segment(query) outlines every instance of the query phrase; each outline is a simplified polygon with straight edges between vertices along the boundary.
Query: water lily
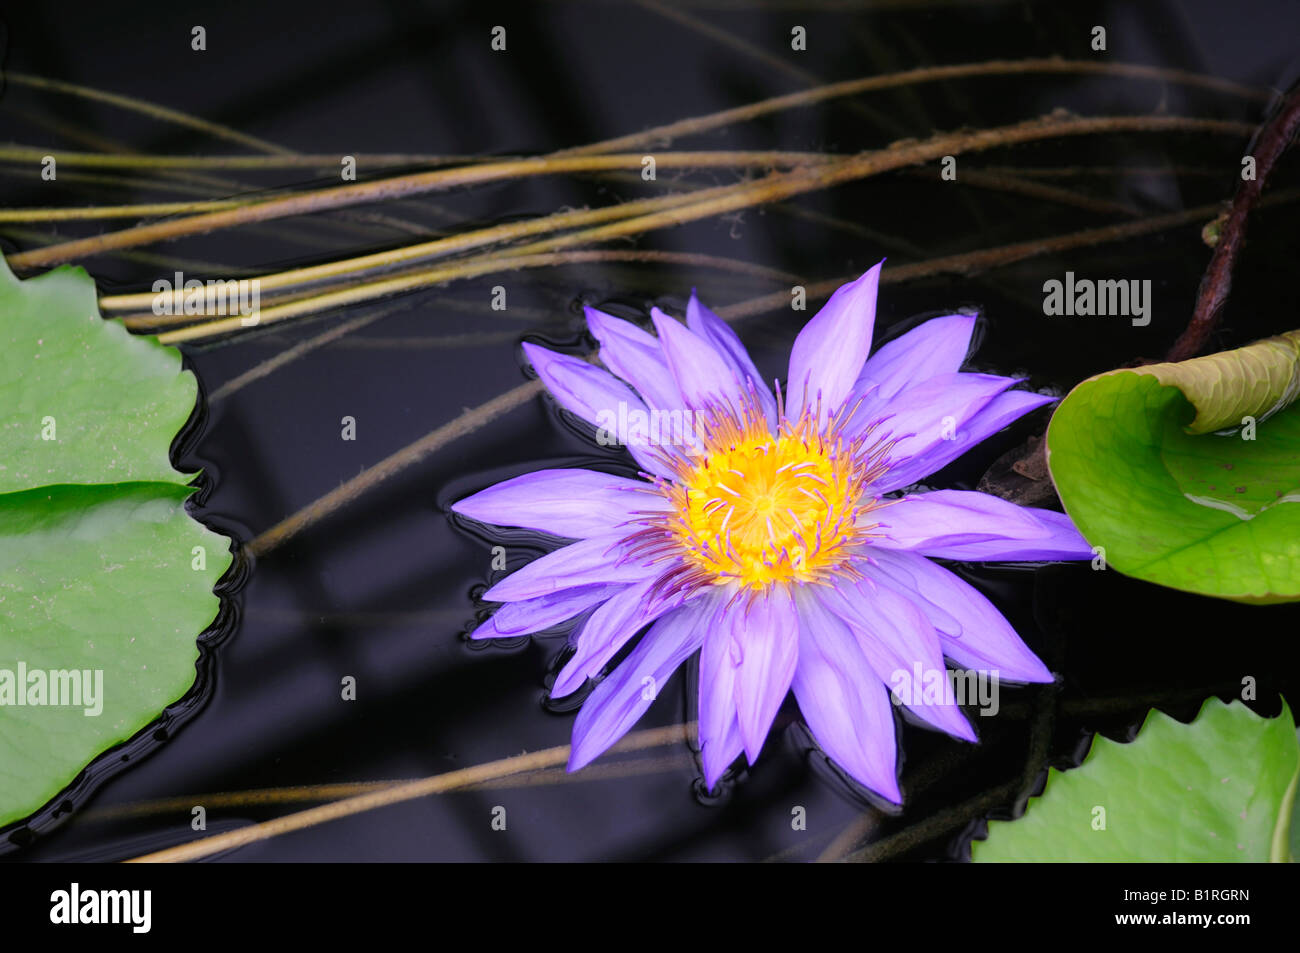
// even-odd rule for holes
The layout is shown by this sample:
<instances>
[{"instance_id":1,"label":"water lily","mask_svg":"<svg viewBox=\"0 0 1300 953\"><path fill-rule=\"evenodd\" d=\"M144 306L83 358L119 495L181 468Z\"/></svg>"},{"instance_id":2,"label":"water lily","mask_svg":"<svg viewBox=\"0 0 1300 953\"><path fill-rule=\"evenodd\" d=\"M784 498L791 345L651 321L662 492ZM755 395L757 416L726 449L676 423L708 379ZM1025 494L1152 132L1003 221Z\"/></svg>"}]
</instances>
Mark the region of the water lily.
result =
<instances>
[{"instance_id":1,"label":"water lily","mask_svg":"<svg viewBox=\"0 0 1300 953\"><path fill-rule=\"evenodd\" d=\"M600 678L575 719L569 770L580 769L618 740L650 705L658 687L692 654L699 651L698 738L704 775L710 789L742 752L754 763L780 706L791 689L815 741L842 771L889 800L901 803L891 681L900 672L945 672L945 660L1013 682L1049 682L1053 677L987 598L933 559L1027 561L1089 558L1093 552L1065 515L970 491L902 492L1051 397L1013 388L1019 379L958 371L967 356L975 318L959 314L931 319L870 354L880 271L879 265L840 289L797 335L784 388L766 386L735 332L692 295L684 323L653 308L654 333L588 307L587 319L605 368L531 344L523 345L540 378L562 406L628 447L642 470L639 480L583 469L543 469L497 484L453 505L456 513L489 524L528 528L572 540L490 587L484 599L504 603L473 638L518 638L584 615L571 640L573 651L553 683L552 697L565 696ZM902 698L924 723L970 742L977 736L949 692ZM612 658L647 625L645 635L620 665L601 677Z\"/></svg>"}]
</instances>

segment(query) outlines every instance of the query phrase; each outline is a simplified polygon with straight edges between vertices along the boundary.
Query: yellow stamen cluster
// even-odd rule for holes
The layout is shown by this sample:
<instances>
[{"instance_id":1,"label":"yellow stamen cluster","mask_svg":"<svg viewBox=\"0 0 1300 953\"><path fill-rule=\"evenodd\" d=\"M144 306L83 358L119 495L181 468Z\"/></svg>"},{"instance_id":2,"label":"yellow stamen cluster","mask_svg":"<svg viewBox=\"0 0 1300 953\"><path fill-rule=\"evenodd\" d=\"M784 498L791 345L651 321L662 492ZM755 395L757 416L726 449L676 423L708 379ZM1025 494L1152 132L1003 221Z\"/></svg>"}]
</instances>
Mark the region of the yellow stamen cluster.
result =
<instances>
[{"instance_id":1,"label":"yellow stamen cluster","mask_svg":"<svg viewBox=\"0 0 1300 953\"><path fill-rule=\"evenodd\" d=\"M815 412L792 422L782 419L775 436L754 400L736 414L729 408L707 414L699 454L677 463L675 480L659 484L673 505L669 513L646 521L652 528L643 551L658 552L676 564L663 578L665 588L681 589L735 582L743 589L762 590L779 583L825 582L834 573L856 576L851 560L870 535L871 524L859 518L877 502L864 491L882 471L882 447L863 452L865 435L849 440L836 435L841 421L833 419L820 428Z\"/></svg>"}]
</instances>

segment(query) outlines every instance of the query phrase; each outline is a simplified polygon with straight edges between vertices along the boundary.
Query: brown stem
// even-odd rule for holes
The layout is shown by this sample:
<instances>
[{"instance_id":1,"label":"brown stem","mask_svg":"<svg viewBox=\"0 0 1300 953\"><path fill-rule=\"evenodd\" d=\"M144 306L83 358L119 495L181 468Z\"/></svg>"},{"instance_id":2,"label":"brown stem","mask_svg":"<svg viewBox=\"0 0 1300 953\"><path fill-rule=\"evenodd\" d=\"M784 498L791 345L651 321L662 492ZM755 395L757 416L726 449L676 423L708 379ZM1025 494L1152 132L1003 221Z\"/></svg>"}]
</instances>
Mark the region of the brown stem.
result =
<instances>
[{"instance_id":1,"label":"brown stem","mask_svg":"<svg viewBox=\"0 0 1300 953\"><path fill-rule=\"evenodd\" d=\"M358 813L521 773L564 764L569 758L570 746L564 745L464 768L425 778L403 782L327 803L318 807L281 816L269 821L238 828L131 859L129 863L168 863L194 861L228 850ZM644 750L688 740L693 733L694 723L634 731L612 747L611 752Z\"/></svg>"},{"instance_id":2,"label":"brown stem","mask_svg":"<svg viewBox=\"0 0 1300 953\"><path fill-rule=\"evenodd\" d=\"M1219 323L1231 289L1234 268L1244 243L1248 216L1258 200L1271 171L1290 145L1300 127L1300 86L1295 86L1289 93L1273 116L1260 130L1251 152L1256 162L1255 177L1241 182L1232 201L1206 272L1202 280L1191 320L1164 359L1169 362L1185 361L1200 353Z\"/></svg>"},{"instance_id":3,"label":"brown stem","mask_svg":"<svg viewBox=\"0 0 1300 953\"><path fill-rule=\"evenodd\" d=\"M597 243L714 216L849 182L942 157L1045 139L1078 135L1131 132L1188 131L1236 134L1244 131L1241 123L1180 117L1077 117L1053 114L1013 125L973 131L940 134L923 141L896 143L891 147L772 174L756 180L693 194L699 201L516 247L498 256L486 256L401 279L390 278L351 286L347 291L328 292L262 311L260 324L264 324L446 281L507 267L521 267L525 258L579 245ZM242 318L226 318L167 333L159 339L167 345L223 333L243 327ZM196 220L257 210L258 205L194 218ZM130 229L100 237L107 240L134 230ZM9 262L17 267L20 255Z\"/></svg>"},{"instance_id":4,"label":"brown stem","mask_svg":"<svg viewBox=\"0 0 1300 953\"><path fill-rule=\"evenodd\" d=\"M9 263L15 271L79 260L107 251L206 233L220 229L486 183L542 175L641 168L642 156L637 153L593 156L535 157L454 167L301 192L227 210L177 218L57 244L10 256ZM658 169L790 166L829 164L836 157L818 153L746 152L657 153Z\"/></svg>"},{"instance_id":5,"label":"brown stem","mask_svg":"<svg viewBox=\"0 0 1300 953\"><path fill-rule=\"evenodd\" d=\"M48 92L73 95L85 99L94 100L152 117L159 120L194 129L201 132L270 153L288 153L287 149L267 141L159 104L119 94L112 93L59 80L9 70L5 77L9 84L28 87Z\"/></svg>"},{"instance_id":6,"label":"brown stem","mask_svg":"<svg viewBox=\"0 0 1300 953\"><path fill-rule=\"evenodd\" d=\"M700 134L711 130L784 110L802 107L836 98L927 82L952 81L989 76L1047 74L1082 74L1183 84L1256 100L1268 100L1268 91L1201 74L1139 64L1068 60L1053 57L1021 60L994 60L975 63L942 65L833 83L701 116L689 118L618 137L553 153L559 155L595 154L670 142L683 136Z\"/></svg>"},{"instance_id":7,"label":"brown stem","mask_svg":"<svg viewBox=\"0 0 1300 953\"><path fill-rule=\"evenodd\" d=\"M1079 117L1057 113L1002 127L936 135L923 141L899 141L887 148L843 157L812 153L716 152L659 153L655 156L660 168L738 167L744 165L794 166L794 171L774 174L734 187L738 202L721 202L716 208L700 205L709 215L776 200L962 151L975 152L1050 138L1080 135L1135 132L1192 132L1239 135L1253 127L1232 121L1173 116L1131 116ZM460 187L538 175L640 168L640 154L565 156L557 155L444 169L295 194L233 209L165 221L53 245L9 257L9 263L16 271L72 261L110 250L201 234L218 229ZM599 230L611 236L627 234L628 222ZM677 224L681 219L668 212L643 219Z\"/></svg>"}]
</instances>

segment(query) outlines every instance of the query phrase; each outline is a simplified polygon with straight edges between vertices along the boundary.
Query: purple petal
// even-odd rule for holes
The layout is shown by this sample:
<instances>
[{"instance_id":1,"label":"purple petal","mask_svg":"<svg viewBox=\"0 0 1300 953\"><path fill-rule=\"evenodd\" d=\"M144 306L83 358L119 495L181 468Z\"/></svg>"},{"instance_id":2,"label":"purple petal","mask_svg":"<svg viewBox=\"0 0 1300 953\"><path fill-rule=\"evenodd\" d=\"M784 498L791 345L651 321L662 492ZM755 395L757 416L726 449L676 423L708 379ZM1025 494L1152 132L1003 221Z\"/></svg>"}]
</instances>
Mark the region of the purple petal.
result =
<instances>
[{"instance_id":1,"label":"purple petal","mask_svg":"<svg viewBox=\"0 0 1300 953\"><path fill-rule=\"evenodd\" d=\"M522 601L510 603L501 607L471 634L472 639L515 638L557 625L616 595L627 587L618 584L602 585L597 584L583 586Z\"/></svg>"},{"instance_id":2,"label":"purple petal","mask_svg":"<svg viewBox=\"0 0 1300 953\"><path fill-rule=\"evenodd\" d=\"M956 373L935 376L890 399L856 411L848 426L850 432L862 431L875 421L874 435L882 438L888 436L896 441L890 457L903 462L950 437L1000 393L1016 383L1017 379L972 373Z\"/></svg>"},{"instance_id":3,"label":"purple petal","mask_svg":"<svg viewBox=\"0 0 1300 953\"><path fill-rule=\"evenodd\" d=\"M1005 391L996 396L963 422L949 438L945 435L926 446L912 446L912 456L891 469L877 485L879 492L886 492L906 486L921 480L955 460L969 449L1015 421L1025 414L1058 398L1026 391Z\"/></svg>"},{"instance_id":4,"label":"purple petal","mask_svg":"<svg viewBox=\"0 0 1300 953\"><path fill-rule=\"evenodd\" d=\"M586 679L596 677L607 663L640 629L680 604L682 599L675 594L665 597L652 597L651 592L657 583L657 577L651 576L642 582L627 587L599 607L586 621L577 635L576 651L559 673L551 689L551 696L558 699L579 689Z\"/></svg>"},{"instance_id":5,"label":"purple petal","mask_svg":"<svg viewBox=\"0 0 1300 953\"><path fill-rule=\"evenodd\" d=\"M627 386L607 371L578 358L562 354L525 342L522 347L528 359L549 391L563 407L610 435L621 445L626 446L641 467L648 472L667 477L673 472L661 455L650 448L647 431L628 423L637 419L648 420L649 412L643 401Z\"/></svg>"},{"instance_id":6,"label":"purple petal","mask_svg":"<svg viewBox=\"0 0 1300 953\"><path fill-rule=\"evenodd\" d=\"M695 333L709 342L729 363L738 381L744 386L751 384L754 392L758 397L771 426L775 425L776 403L770 388L764 381L739 337L733 329L700 301L693 291L687 306L687 326Z\"/></svg>"},{"instance_id":7,"label":"purple petal","mask_svg":"<svg viewBox=\"0 0 1300 953\"><path fill-rule=\"evenodd\" d=\"M902 800L897 779L897 748L894 719L888 691L870 665L847 625L822 605L815 590L807 586L796 594L800 628L799 658L792 686L804 719L818 744L832 760L858 782L898 804Z\"/></svg>"},{"instance_id":8,"label":"purple petal","mask_svg":"<svg viewBox=\"0 0 1300 953\"><path fill-rule=\"evenodd\" d=\"M630 322L610 316L588 306L585 311L589 329L600 345L599 359L616 375L631 384L652 408L668 410L681 410L686 408L658 339Z\"/></svg>"},{"instance_id":9,"label":"purple petal","mask_svg":"<svg viewBox=\"0 0 1300 953\"><path fill-rule=\"evenodd\" d=\"M773 720L791 685L798 658L798 619L790 593L785 587L777 586L757 596L743 611L739 603L731 608L727 619L733 634L730 659L735 668L735 694L737 715L748 761L752 764L756 761Z\"/></svg>"},{"instance_id":10,"label":"purple petal","mask_svg":"<svg viewBox=\"0 0 1300 953\"><path fill-rule=\"evenodd\" d=\"M856 584L844 583L822 591L822 602L852 629L869 664L879 678L893 688L918 681L917 690L902 697L902 702L920 718L945 732L968 741L976 741L975 734L955 701L937 633L924 612L910 600L887 587L873 585L869 579ZM921 693L923 686L936 682L944 689L940 698Z\"/></svg>"},{"instance_id":11,"label":"purple petal","mask_svg":"<svg viewBox=\"0 0 1300 953\"><path fill-rule=\"evenodd\" d=\"M878 398L886 400L937 375L956 373L967 357L971 336L976 320L975 316L950 315L931 319L884 345L867 359L855 387L855 392L862 393L873 389Z\"/></svg>"},{"instance_id":12,"label":"purple petal","mask_svg":"<svg viewBox=\"0 0 1300 953\"><path fill-rule=\"evenodd\" d=\"M598 684L581 708L574 725L568 771L577 771L605 751L626 733L651 704L661 687L686 658L699 648L703 640L707 606L703 599L672 612L656 621L629 656Z\"/></svg>"},{"instance_id":13,"label":"purple petal","mask_svg":"<svg viewBox=\"0 0 1300 953\"><path fill-rule=\"evenodd\" d=\"M650 563L644 559L628 558L622 535L605 535L570 544L538 558L494 585L482 596L486 601L510 602L528 599L565 589L591 584L628 584L644 580L651 572Z\"/></svg>"},{"instance_id":14,"label":"purple petal","mask_svg":"<svg viewBox=\"0 0 1300 953\"><path fill-rule=\"evenodd\" d=\"M1084 560L1094 558L1094 549L1080 533L1067 515L1046 509L1023 507L1030 511L1046 532L1045 536L1021 539L1011 538L946 546L931 551L929 545L919 551L937 558L976 562L983 561L1039 561Z\"/></svg>"},{"instance_id":15,"label":"purple petal","mask_svg":"<svg viewBox=\"0 0 1300 953\"><path fill-rule=\"evenodd\" d=\"M909 571L911 564L890 557L913 557L925 560L914 554L891 550L877 546L870 549L869 558L857 564L858 570L869 576L876 585L883 585L901 595L921 609L939 634L941 643L944 633L960 634L962 627L960 622L940 605L926 598L922 593L915 575ZM926 560L927 565L934 565Z\"/></svg>"},{"instance_id":16,"label":"purple petal","mask_svg":"<svg viewBox=\"0 0 1300 953\"><path fill-rule=\"evenodd\" d=\"M792 348L786 390L785 411L787 419L796 420L806 409L816 407L820 398L821 421L840 407L850 395L867 358L872 338L881 261L855 281L841 287L799 333Z\"/></svg>"},{"instance_id":17,"label":"purple petal","mask_svg":"<svg viewBox=\"0 0 1300 953\"><path fill-rule=\"evenodd\" d=\"M541 469L500 483L451 505L453 510L462 515L488 524L523 527L574 539L580 539L611 534L646 511L660 511L668 508L668 501L653 490L650 484L583 469Z\"/></svg>"},{"instance_id":18,"label":"purple petal","mask_svg":"<svg viewBox=\"0 0 1300 953\"><path fill-rule=\"evenodd\" d=\"M1028 509L987 493L956 490L936 490L906 496L869 511L866 515L884 535L877 544L892 549L921 550L928 546L957 545L1001 539L1009 535L1017 538L1042 536L1046 533Z\"/></svg>"},{"instance_id":19,"label":"purple petal","mask_svg":"<svg viewBox=\"0 0 1300 953\"><path fill-rule=\"evenodd\" d=\"M1019 506L988 494L971 491L942 490L908 496L870 513L869 517L885 535L873 544L883 548L913 551L929 557L970 561L999 560L1013 561L1087 559L1094 555L1091 547L1065 515L1044 509Z\"/></svg>"},{"instance_id":20,"label":"purple petal","mask_svg":"<svg viewBox=\"0 0 1300 953\"><path fill-rule=\"evenodd\" d=\"M744 392L730 364L708 341L657 308L651 308L651 315L663 350L675 380L687 406L693 409L703 409L713 406L726 405L740 409Z\"/></svg>"},{"instance_id":21,"label":"purple petal","mask_svg":"<svg viewBox=\"0 0 1300 953\"><path fill-rule=\"evenodd\" d=\"M740 648L733 645L736 635L727 623L728 615L722 612L725 602L715 598L715 607L709 617L701 650L699 670L698 732L706 781L710 789L743 749L737 718L735 694L736 668L732 657Z\"/></svg>"},{"instance_id":22,"label":"purple petal","mask_svg":"<svg viewBox=\"0 0 1300 953\"><path fill-rule=\"evenodd\" d=\"M1020 638L999 610L975 588L950 571L915 553L877 550L873 553L874 565L864 568L867 573L879 581L883 575L896 583L905 578L918 596L914 601L930 618L938 632L944 655L963 667L997 675L1001 679L1020 682L1052 682L1053 675Z\"/></svg>"},{"instance_id":23,"label":"purple petal","mask_svg":"<svg viewBox=\"0 0 1300 953\"><path fill-rule=\"evenodd\" d=\"M707 789L712 791L718 780L743 752L743 742L737 716L733 713L729 720L719 733L706 740L702 728L698 730L701 752L701 757Z\"/></svg>"}]
</instances>

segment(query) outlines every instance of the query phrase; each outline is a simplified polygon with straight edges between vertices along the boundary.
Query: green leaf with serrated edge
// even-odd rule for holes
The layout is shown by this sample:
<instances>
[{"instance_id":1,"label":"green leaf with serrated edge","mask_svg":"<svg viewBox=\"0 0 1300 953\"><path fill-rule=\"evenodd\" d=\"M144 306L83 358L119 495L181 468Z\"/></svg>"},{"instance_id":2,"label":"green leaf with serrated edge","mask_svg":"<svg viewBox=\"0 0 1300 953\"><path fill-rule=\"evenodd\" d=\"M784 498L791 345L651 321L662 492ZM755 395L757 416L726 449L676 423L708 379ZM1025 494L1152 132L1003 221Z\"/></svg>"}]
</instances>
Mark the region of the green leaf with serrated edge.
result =
<instances>
[{"instance_id":1,"label":"green leaf with serrated edge","mask_svg":"<svg viewBox=\"0 0 1300 953\"><path fill-rule=\"evenodd\" d=\"M181 369L179 354L99 317L93 282L81 268L63 268L19 283L0 259L0 826L33 814L66 787L97 754L139 732L194 684L197 637L216 618L220 603L212 588L230 565L229 541L190 518L185 509L189 477L171 468L168 446L191 414L197 389L193 376Z\"/></svg>"},{"instance_id":2,"label":"green leaf with serrated edge","mask_svg":"<svg viewBox=\"0 0 1300 953\"><path fill-rule=\"evenodd\" d=\"M1053 415L1047 435L1049 468L1065 509L1087 540L1104 551L1107 565L1130 576L1182 590L1250 603L1273 603L1300 599L1300 402L1300 332L1291 332L1232 351L1183 362L1112 371L1086 380L1071 391Z\"/></svg>"},{"instance_id":3,"label":"green leaf with serrated edge","mask_svg":"<svg viewBox=\"0 0 1300 953\"><path fill-rule=\"evenodd\" d=\"M1014 822L990 821L987 840L972 842L972 860L983 862L1288 861L1292 804L1300 771L1300 750L1293 715L1285 702L1278 718L1260 718L1239 702L1228 705L1210 698L1189 725L1156 711L1150 712L1133 743L1117 743L1098 735L1080 767L1062 772L1050 768L1043 794L1031 799L1023 816Z\"/></svg>"}]
</instances>

